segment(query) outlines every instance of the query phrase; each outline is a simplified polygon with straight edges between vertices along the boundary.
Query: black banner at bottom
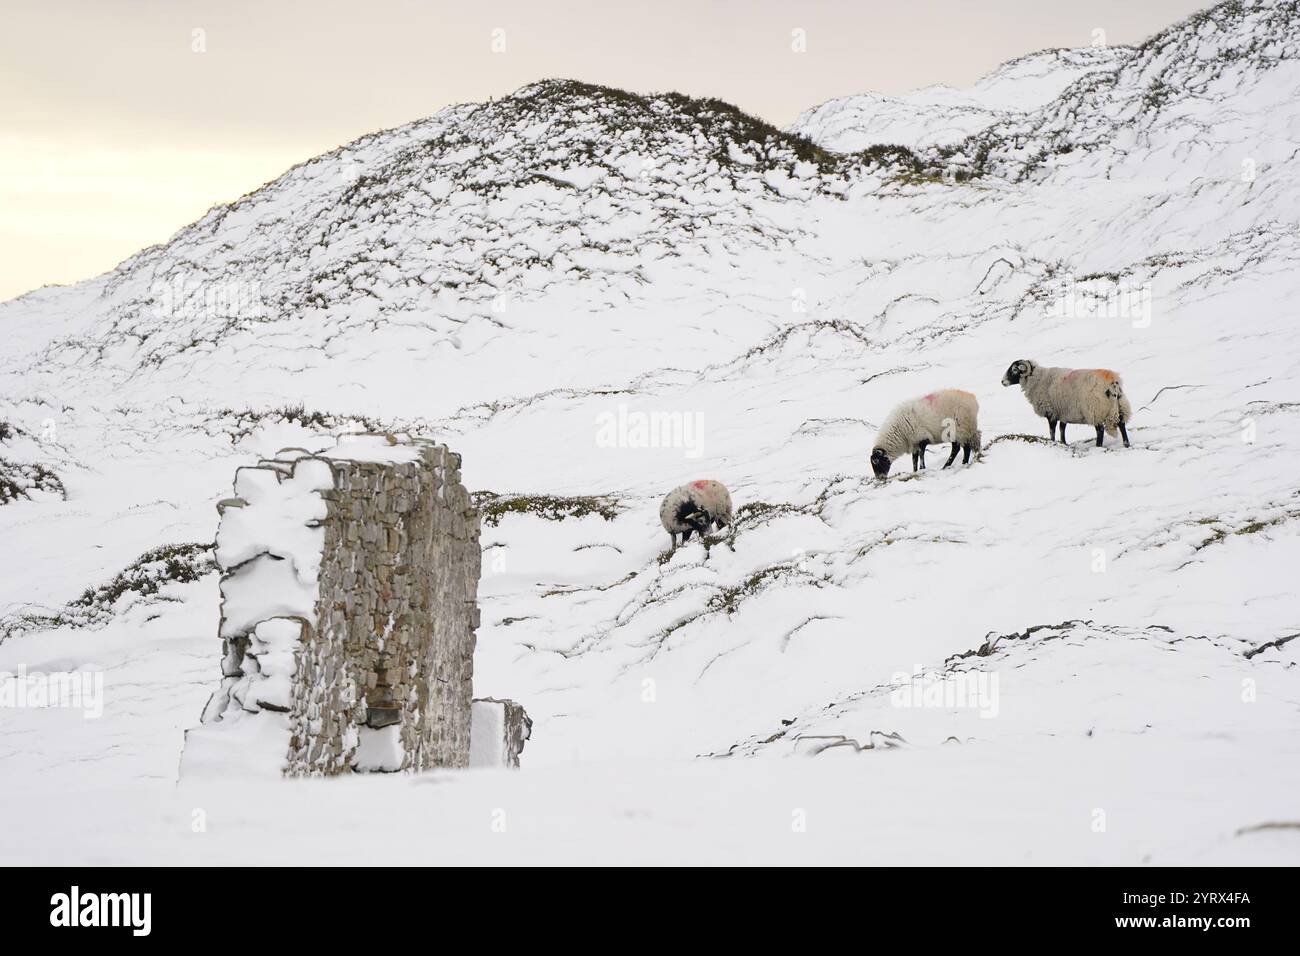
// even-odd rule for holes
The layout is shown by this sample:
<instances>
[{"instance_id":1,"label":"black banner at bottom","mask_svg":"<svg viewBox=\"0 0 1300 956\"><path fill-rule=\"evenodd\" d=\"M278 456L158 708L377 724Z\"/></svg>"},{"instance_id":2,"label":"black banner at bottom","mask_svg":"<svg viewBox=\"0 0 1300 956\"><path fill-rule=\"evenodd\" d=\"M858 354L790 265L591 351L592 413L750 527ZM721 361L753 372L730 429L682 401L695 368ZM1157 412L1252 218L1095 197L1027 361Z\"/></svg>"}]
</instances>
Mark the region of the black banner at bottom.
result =
<instances>
[{"instance_id":1,"label":"black banner at bottom","mask_svg":"<svg viewBox=\"0 0 1300 956\"><path fill-rule=\"evenodd\" d=\"M378 921L402 931L403 915L454 911L462 928L481 909L493 928L508 925L516 938L535 933L552 945L557 925L605 936L611 920L649 929L652 923L690 923L692 938L707 924L721 936L753 926L767 937L774 921L804 935L814 923L842 934L842 920L809 920L820 910L841 918L852 915L911 934L922 928L929 942L966 939L985 920L1003 941L1019 934L1179 943L1197 937L1223 944L1289 938L1295 932L1294 869L867 869L817 873L792 869L776 874L759 869L733 871L724 881L687 871L599 880L594 886L581 871L561 880L529 874L483 876L453 869L210 868L190 869L37 868L10 871L0 907L5 927L20 933L111 937L117 940L202 941L195 929L218 933L236 930L247 941L266 931L268 942L288 934L294 943L372 941Z\"/></svg>"}]
</instances>

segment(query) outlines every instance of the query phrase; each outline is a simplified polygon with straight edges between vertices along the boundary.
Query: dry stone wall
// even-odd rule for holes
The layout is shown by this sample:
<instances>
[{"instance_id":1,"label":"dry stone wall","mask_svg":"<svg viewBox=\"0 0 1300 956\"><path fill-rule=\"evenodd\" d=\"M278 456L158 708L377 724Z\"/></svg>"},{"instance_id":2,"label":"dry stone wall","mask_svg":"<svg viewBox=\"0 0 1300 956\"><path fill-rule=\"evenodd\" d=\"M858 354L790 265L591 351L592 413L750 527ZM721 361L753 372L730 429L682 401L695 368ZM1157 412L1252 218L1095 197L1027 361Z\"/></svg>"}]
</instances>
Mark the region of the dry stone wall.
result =
<instances>
[{"instance_id":1,"label":"dry stone wall","mask_svg":"<svg viewBox=\"0 0 1300 956\"><path fill-rule=\"evenodd\" d=\"M473 658L479 616L475 595L480 572L479 516L460 480L460 458L443 445L424 440L383 436L353 436L329 451L315 454L293 448L236 474L236 496L221 503L216 559L222 572L223 681L204 712L202 726L187 733L186 763L274 763L287 775L329 775L352 771L408 771L469 765Z\"/></svg>"}]
</instances>

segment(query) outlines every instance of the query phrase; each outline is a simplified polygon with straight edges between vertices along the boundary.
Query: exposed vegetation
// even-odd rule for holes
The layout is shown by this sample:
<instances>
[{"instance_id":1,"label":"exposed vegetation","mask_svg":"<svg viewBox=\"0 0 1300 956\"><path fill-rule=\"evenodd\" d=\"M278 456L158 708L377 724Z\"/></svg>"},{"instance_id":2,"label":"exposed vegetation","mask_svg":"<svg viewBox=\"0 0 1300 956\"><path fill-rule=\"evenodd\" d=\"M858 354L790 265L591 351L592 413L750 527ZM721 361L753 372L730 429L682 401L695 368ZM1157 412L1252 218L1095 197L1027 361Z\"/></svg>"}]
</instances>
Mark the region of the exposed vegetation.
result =
<instances>
[{"instance_id":1,"label":"exposed vegetation","mask_svg":"<svg viewBox=\"0 0 1300 956\"><path fill-rule=\"evenodd\" d=\"M1210 535L1194 546L1192 551L1199 551L1235 536L1256 534L1300 517L1300 509L1292 508L1266 519L1249 521L1235 528L1225 526L1220 518L1204 518L1197 520L1197 524L1208 526L1211 531Z\"/></svg>"},{"instance_id":2,"label":"exposed vegetation","mask_svg":"<svg viewBox=\"0 0 1300 956\"><path fill-rule=\"evenodd\" d=\"M9 504L21 498L30 500L32 491L56 494L61 498L66 499L66 490L61 479L54 471L38 463L22 463L0 458L0 505Z\"/></svg>"},{"instance_id":3,"label":"exposed vegetation","mask_svg":"<svg viewBox=\"0 0 1300 956\"><path fill-rule=\"evenodd\" d=\"M490 491L479 491L472 494L471 499L480 512L484 523L490 526L497 526L504 517L511 514L527 514L553 521L584 517L594 513L607 521L614 519L623 509L617 499L608 495L586 496L559 496L540 494L500 494Z\"/></svg>"},{"instance_id":4,"label":"exposed vegetation","mask_svg":"<svg viewBox=\"0 0 1300 956\"><path fill-rule=\"evenodd\" d=\"M738 585L723 588L709 600L705 613L721 612L729 615L734 613L745 598L758 593L765 583L774 580L794 576L803 576L819 586L820 582L790 565L782 564L769 566L756 572Z\"/></svg>"},{"instance_id":5,"label":"exposed vegetation","mask_svg":"<svg viewBox=\"0 0 1300 956\"><path fill-rule=\"evenodd\" d=\"M995 436L985 443L982 450L986 450L999 443L1010 441L1025 443L1057 446L1069 450L1070 446L1042 436L1022 433L1009 433Z\"/></svg>"},{"instance_id":6,"label":"exposed vegetation","mask_svg":"<svg viewBox=\"0 0 1300 956\"><path fill-rule=\"evenodd\" d=\"M166 585L190 583L216 570L213 553L214 545L210 543L182 543L163 546L147 551L106 583L88 588L78 597L59 610L50 612L24 612L0 618L0 641L19 633L40 628L85 627L102 623L111 617L118 601L129 594L152 600L171 600L159 593Z\"/></svg>"},{"instance_id":7,"label":"exposed vegetation","mask_svg":"<svg viewBox=\"0 0 1300 956\"><path fill-rule=\"evenodd\" d=\"M528 96L509 100L510 105L524 115L548 112L576 101L588 100L601 114L602 121L614 132L635 132L643 136L679 132L692 127L720 144L712 155L721 166L731 166L736 162L726 147L726 141L753 148L753 156L760 164L780 162L786 155L796 160L814 164L824 172L835 171L841 161L840 157L816 145L805 136L788 133L722 100L706 97L693 97L676 92L642 95L611 87L565 79L534 84Z\"/></svg>"},{"instance_id":8,"label":"exposed vegetation","mask_svg":"<svg viewBox=\"0 0 1300 956\"><path fill-rule=\"evenodd\" d=\"M68 606L92 609L108 609L125 594L133 592L143 596L154 596L163 585L171 583L190 583L215 570L214 545L209 543L185 543L161 546L146 552L106 584L89 588Z\"/></svg>"},{"instance_id":9,"label":"exposed vegetation","mask_svg":"<svg viewBox=\"0 0 1300 956\"><path fill-rule=\"evenodd\" d=\"M215 413L219 417L234 420L230 430L232 442L237 442L248 435L259 425L266 422L298 424L302 427L328 433L359 429L369 432L382 432L390 429L384 424L364 416L354 415L345 415L317 410L309 410L300 404L262 410L222 408Z\"/></svg>"}]
</instances>

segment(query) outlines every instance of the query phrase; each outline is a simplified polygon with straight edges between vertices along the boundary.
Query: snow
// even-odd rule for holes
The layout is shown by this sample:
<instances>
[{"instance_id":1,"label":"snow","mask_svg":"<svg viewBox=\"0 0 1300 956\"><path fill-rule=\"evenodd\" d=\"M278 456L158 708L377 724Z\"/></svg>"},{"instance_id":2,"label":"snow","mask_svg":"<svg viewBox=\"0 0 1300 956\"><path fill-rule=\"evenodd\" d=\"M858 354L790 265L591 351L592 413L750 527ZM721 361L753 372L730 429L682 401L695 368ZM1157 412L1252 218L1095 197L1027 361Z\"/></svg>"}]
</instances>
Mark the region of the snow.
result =
<instances>
[{"instance_id":1,"label":"snow","mask_svg":"<svg viewBox=\"0 0 1300 956\"><path fill-rule=\"evenodd\" d=\"M1236 833L1243 823L1283 818L1295 808L1283 791L1300 783L1300 753L1291 734L1274 741L1278 789L1257 790L1251 756L1224 739L1178 746L1139 737L1118 738L1102 748L1090 740L1031 739L1011 747L951 746L936 753L901 750L856 756L839 747L819 757L775 762L613 760L585 767L370 778L286 782L250 797L247 786L148 788L137 784L108 792L98 785L49 793L40 804L25 792L8 801L14 813L61 820L60 840L35 827L8 828L4 838L9 856L63 866L83 863L89 846L104 865L148 856L161 865L272 865L326 858L340 865L469 865L542 864L559 860L575 865L763 864L984 865L1051 864L1064 858L1092 866L1142 862L1293 864L1300 842L1293 830ZM1107 811L1103 832L1092 829L1099 802ZM194 832L195 809L207 813L206 832ZM348 833L326 845L323 834Z\"/></svg>"},{"instance_id":2,"label":"snow","mask_svg":"<svg viewBox=\"0 0 1300 956\"><path fill-rule=\"evenodd\" d=\"M405 758L405 754L400 735L401 728L399 724L394 724L381 728L359 727L359 745L353 764L359 772L394 772L400 769Z\"/></svg>"},{"instance_id":3,"label":"snow","mask_svg":"<svg viewBox=\"0 0 1300 956\"><path fill-rule=\"evenodd\" d=\"M236 500L223 506L215 553L218 565L230 572L221 583L224 618L223 636L240 635L269 618L314 617L324 532L319 522L327 516L327 506L320 493L335 488L331 460L401 463L416 461L421 448L383 435L344 434L315 453L303 448L282 448L272 457L282 468L262 466L238 468L234 487Z\"/></svg>"},{"instance_id":4,"label":"snow","mask_svg":"<svg viewBox=\"0 0 1300 956\"><path fill-rule=\"evenodd\" d=\"M294 651L301 638L302 626L300 622L286 619L271 619L259 622L252 632L245 662L244 675L230 690L230 696L246 711L253 712L265 707L287 712L291 703L291 686L295 667Z\"/></svg>"},{"instance_id":5,"label":"snow","mask_svg":"<svg viewBox=\"0 0 1300 956\"><path fill-rule=\"evenodd\" d=\"M854 152L880 144L901 144L916 147L952 145L1004 118L1023 115L1048 105L1074 81L1115 68L1133 54L1130 47L1100 47L1075 50L1047 50L1005 63L965 91L937 84L897 96L869 93L837 98L803 113L790 128L834 152Z\"/></svg>"},{"instance_id":6,"label":"snow","mask_svg":"<svg viewBox=\"0 0 1300 956\"><path fill-rule=\"evenodd\" d=\"M505 704L492 701L476 701L472 703L471 718L471 736L469 762L470 767L477 768L505 767L507 763L505 743Z\"/></svg>"},{"instance_id":7,"label":"snow","mask_svg":"<svg viewBox=\"0 0 1300 956\"><path fill-rule=\"evenodd\" d=\"M176 755L176 768L171 771L177 778L211 780L248 780L251 787L259 780L275 779L285 764L287 747L290 735L288 715L271 712L254 714L236 708L226 713L218 724L200 724L183 732L183 747Z\"/></svg>"},{"instance_id":8,"label":"snow","mask_svg":"<svg viewBox=\"0 0 1300 956\"><path fill-rule=\"evenodd\" d=\"M407 463L417 461L421 455L419 446L399 441L406 436L392 436L394 440L390 441L388 436L376 435L342 435L336 445L321 452L322 456L330 459L362 462Z\"/></svg>"},{"instance_id":9,"label":"snow","mask_svg":"<svg viewBox=\"0 0 1300 956\"><path fill-rule=\"evenodd\" d=\"M232 571L222 582L225 637L247 632L258 622L273 617L313 617L325 530L317 523L327 516L327 507L319 492L334 488L332 469L326 460L303 458L287 466L289 474L268 466L238 468L235 483L236 502L224 506L216 542L216 558L219 566Z\"/></svg>"},{"instance_id":10,"label":"snow","mask_svg":"<svg viewBox=\"0 0 1300 956\"><path fill-rule=\"evenodd\" d=\"M0 303L0 419L21 428L0 455L55 470L67 490L0 505L0 619L67 605L158 544L211 540L233 474L292 445L319 454L351 431L428 435L460 454L470 490L530 496L610 495L619 511L554 520L528 511L485 523L475 692L522 702L535 723L520 769L222 786L209 772L176 789L182 728L193 726L219 671L217 578L169 581L86 626L52 622L0 636L0 673L102 672L103 717L64 708L6 708L0 730L9 812L33 825L5 829L0 855L15 862L864 863L1297 864L1296 831L1260 826L1300 817L1300 688L1294 570L1300 563L1300 514L1291 444L1300 419L1300 182L1293 167L1297 88L1293 39L1264 6L1220 11L1216 45L1273 37L1236 63L1201 56L1199 29L1183 24L1147 48L1034 59L978 87L993 121L987 175L963 182L899 175L885 167L810 175L797 156L742 163L715 129L674 115L667 99L640 113L588 89L541 84L483 107L459 107L324 156L93 281ZM261 566L238 613L250 623L286 616L312 589L310 520L319 499L307 458L288 480L248 478L249 506L224 511L242 529L219 547ZM949 386L978 395L985 449L973 464L873 480L866 456L879 421L900 399ZM998 383L1013 360L1120 371L1135 411L1128 449L1071 427L1069 445L1050 444L1020 391ZM733 533L667 554L656 508L666 490L699 476L725 481L738 511ZM149 290L173 276L261 285L267 313L157 315ZM680 448L596 436L621 406L643 413L699 413L704 428ZM274 712L246 720L237 708L201 760L277 737ZM953 695L901 707L900 680L917 674ZM1117 293L1149 296L1149 315L1086 308ZM1174 93L1158 111L1142 105L1153 71L1166 66ZM598 167L605 175L570 189L532 175ZM252 521L259 500L294 511L282 528ZM328 171L347 161L368 172L357 188ZM259 625L271 671L284 651ZM189 827L195 806L214 820L206 836ZM441 200L418 186L455 182Z\"/></svg>"}]
</instances>

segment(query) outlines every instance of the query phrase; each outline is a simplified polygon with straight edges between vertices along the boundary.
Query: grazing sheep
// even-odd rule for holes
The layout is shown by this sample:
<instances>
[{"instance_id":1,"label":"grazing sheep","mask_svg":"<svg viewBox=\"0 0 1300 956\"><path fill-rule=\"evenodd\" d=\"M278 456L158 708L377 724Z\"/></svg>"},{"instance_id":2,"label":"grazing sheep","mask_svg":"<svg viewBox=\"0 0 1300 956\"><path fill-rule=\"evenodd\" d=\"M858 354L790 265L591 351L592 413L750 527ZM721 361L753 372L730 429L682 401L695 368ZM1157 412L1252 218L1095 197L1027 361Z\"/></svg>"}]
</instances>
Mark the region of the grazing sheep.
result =
<instances>
[{"instance_id":1,"label":"grazing sheep","mask_svg":"<svg viewBox=\"0 0 1300 956\"><path fill-rule=\"evenodd\" d=\"M888 474L893 460L910 451L914 472L925 467L924 456L927 446L932 443L952 442L952 450L944 468L951 466L959 450L963 450L963 464L969 464L972 449L980 446L980 435L977 422L978 403L974 395L965 391L949 389L934 392L900 404L887 417L876 438L871 457L871 465L876 476L882 478Z\"/></svg>"},{"instance_id":2,"label":"grazing sheep","mask_svg":"<svg viewBox=\"0 0 1300 956\"><path fill-rule=\"evenodd\" d=\"M1092 425L1096 431L1096 446L1103 445L1103 432L1115 436L1117 431L1122 436L1124 447L1130 447L1126 426L1132 415L1131 406L1124 393L1120 375L1108 369L1077 369L1042 367L1030 360L1016 360L1008 369L1002 380L1004 386L1019 384L1035 412L1048 420L1050 437L1055 441L1058 422L1060 427L1060 441L1064 443L1066 423Z\"/></svg>"},{"instance_id":3,"label":"grazing sheep","mask_svg":"<svg viewBox=\"0 0 1300 956\"><path fill-rule=\"evenodd\" d=\"M711 529L728 527L732 522L732 502L728 491L724 485L715 480L698 480L683 485L670 492L663 500L660 510L661 524L669 532L673 549L678 545L677 535L682 534L681 544L687 543L693 531L702 536Z\"/></svg>"}]
</instances>

